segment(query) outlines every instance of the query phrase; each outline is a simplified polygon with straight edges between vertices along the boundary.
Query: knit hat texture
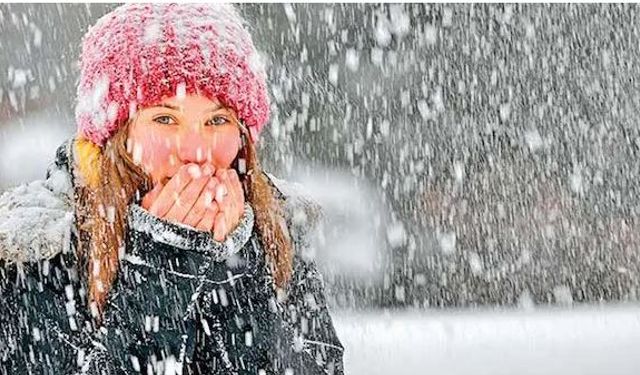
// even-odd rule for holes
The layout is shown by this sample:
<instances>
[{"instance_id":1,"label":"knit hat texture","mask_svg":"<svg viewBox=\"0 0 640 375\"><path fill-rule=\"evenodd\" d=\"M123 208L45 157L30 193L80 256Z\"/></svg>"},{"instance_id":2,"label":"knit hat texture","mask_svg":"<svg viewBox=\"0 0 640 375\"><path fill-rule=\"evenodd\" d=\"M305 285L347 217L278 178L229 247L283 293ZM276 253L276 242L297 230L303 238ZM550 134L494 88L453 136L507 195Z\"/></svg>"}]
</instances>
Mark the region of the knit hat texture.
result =
<instances>
[{"instance_id":1,"label":"knit hat texture","mask_svg":"<svg viewBox=\"0 0 640 375\"><path fill-rule=\"evenodd\" d=\"M269 117L269 99L266 84L265 68L241 17L231 4L128 4L120 6L99 19L83 37L75 114L79 135L101 147L130 118L141 108L159 103L165 97L201 94L213 100L217 98L222 104L235 110L239 118L249 129L254 143Z\"/></svg>"}]
</instances>

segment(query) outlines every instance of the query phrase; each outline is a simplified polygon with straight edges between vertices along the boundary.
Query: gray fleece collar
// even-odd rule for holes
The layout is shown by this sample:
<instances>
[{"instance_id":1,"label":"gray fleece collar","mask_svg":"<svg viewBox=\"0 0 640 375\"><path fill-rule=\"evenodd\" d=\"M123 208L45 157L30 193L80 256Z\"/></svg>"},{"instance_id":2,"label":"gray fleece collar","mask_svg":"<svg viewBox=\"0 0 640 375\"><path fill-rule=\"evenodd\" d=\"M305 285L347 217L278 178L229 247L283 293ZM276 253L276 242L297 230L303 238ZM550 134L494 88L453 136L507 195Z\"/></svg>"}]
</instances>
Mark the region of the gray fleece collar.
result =
<instances>
[{"instance_id":1,"label":"gray fleece collar","mask_svg":"<svg viewBox=\"0 0 640 375\"><path fill-rule=\"evenodd\" d=\"M230 257L236 253L244 246L251 236L254 224L254 213L252 207L245 202L244 214L238 226L232 231L224 242L215 241L210 234L182 224L169 222L151 214L138 204L130 204L129 209L129 224L132 229L150 235L154 240L180 249L201 252L213 257L214 261L221 261Z\"/></svg>"}]
</instances>

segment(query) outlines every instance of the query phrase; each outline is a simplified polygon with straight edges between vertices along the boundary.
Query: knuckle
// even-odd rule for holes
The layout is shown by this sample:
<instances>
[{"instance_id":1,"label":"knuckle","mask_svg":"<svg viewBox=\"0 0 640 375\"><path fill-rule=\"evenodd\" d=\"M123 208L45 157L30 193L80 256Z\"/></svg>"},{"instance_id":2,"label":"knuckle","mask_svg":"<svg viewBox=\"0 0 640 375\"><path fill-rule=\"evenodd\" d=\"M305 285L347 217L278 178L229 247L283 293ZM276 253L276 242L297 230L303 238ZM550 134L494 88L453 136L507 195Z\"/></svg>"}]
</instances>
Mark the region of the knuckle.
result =
<instances>
[{"instance_id":1,"label":"knuckle","mask_svg":"<svg viewBox=\"0 0 640 375\"><path fill-rule=\"evenodd\" d=\"M236 170L232 169L230 171L230 178L235 181L238 180L239 180L238 174L237 174Z\"/></svg>"},{"instance_id":2,"label":"knuckle","mask_svg":"<svg viewBox=\"0 0 640 375\"><path fill-rule=\"evenodd\" d=\"M188 175L189 168L192 168L193 163L188 163L183 165L178 169L176 175Z\"/></svg>"},{"instance_id":3,"label":"knuckle","mask_svg":"<svg viewBox=\"0 0 640 375\"><path fill-rule=\"evenodd\" d=\"M193 168L199 167L196 164L192 163L188 163L181 166L175 176L186 178L186 177L190 177L190 171L193 171Z\"/></svg>"}]
</instances>

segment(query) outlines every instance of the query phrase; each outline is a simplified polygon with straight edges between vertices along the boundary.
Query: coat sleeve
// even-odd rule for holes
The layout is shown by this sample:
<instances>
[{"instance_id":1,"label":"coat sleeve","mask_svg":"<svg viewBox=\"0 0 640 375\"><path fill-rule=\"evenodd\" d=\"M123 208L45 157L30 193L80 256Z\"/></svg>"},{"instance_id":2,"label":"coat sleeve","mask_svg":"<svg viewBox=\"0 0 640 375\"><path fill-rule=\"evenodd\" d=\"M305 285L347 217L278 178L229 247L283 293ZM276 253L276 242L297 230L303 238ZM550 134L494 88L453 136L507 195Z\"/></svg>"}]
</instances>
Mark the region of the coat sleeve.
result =
<instances>
[{"instance_id":1,"label":"coat sleeve","mask_svg":"<svg viewBox=\"0 0 640 375\"><path fill-rule=\"evenodd\" d=\"M295 340L294 346L310 355L324 370L328 374L343 374L343 356L344 348L337 334L327 305L324 282L313 260L306 260L299 256L294 259L294 275L290 288L288 310L289 317L293 323Z\"/></svg>"},{"instance_id":2,"label":"coat sleeve","mask_svg":"<svg viewBox=\"0 0 640 375\"><path fill-rule=\"evenodd\" d=\"M344 348L336 332L327 302L324 281L315 261L316 245L318 236L321 232L323 223L326 219L322 208L304 189L301 185L280 180L269 174L269 177L284 198L285 215L291 238L294 245L293 274L288 288L287 299L287 315L294 329L294 345L296 350L301 350L310 355L326 374L344 374L343 357Z\"/></svg>"}]
</instances>

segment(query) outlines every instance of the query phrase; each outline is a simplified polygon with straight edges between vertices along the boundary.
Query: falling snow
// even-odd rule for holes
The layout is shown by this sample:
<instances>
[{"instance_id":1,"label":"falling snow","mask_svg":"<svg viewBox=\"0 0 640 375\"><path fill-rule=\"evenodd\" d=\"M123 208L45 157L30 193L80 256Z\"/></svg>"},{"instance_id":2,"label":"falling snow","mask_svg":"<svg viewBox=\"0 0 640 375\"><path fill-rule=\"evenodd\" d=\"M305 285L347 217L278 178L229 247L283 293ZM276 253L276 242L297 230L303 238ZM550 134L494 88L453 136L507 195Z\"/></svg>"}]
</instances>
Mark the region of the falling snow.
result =
<instances>
[{"instance_id":1,"label":"falling snow","mask_svg":"<svg viewBox=\"0 0 640 375\"><path fill-rule=\"evenodd\" d=\"M496 345L481 352L492 359L508 348L535 373L572 373L561 366L531 361L527 338L532 337L536 349L556 348L570 358L573 344L604 364L614 357L625 375L640 366L634 357L591 351L597 340L637 343L639 328L631 318L628 331L607 323L612 315L629 319L625 310L574 312L583 305L637 303L640 291L640 230L638 195L640 132L638 47L640 43L639 9L630 5L332 4L247 4L239 6L260 53L250 57L250 65L266 67L272 113L258 146L263 169L303 183L324 208L325 222L312 237L307 255L317 261L327 287L328 302L339 314L337 329L347 346L355 347L347 361L355 373L391 373L385 363L394 363L410 372L459 373L502 373L490 363L468 354L490 342ZM38 235L10 238L12 247L0 250L0 255L46 241L50 244L29 254L52 253L70 238L69 225L73 217L61 208L69 198L70 181L56 174L43 180L58 145L75 132L73 108L101 123L118 116L118 103L105 101L110 82L103 79L76 98L77 61L82 33L115 4L0 4L0 192L20 192L0 197L0 232L17 227ZM66 310L72 327L83 291L62 286ZM148 45L161 42L165 31L158 21L145 29L141 36ZM229 307L235 299L221 287L211 292L213 303ZM167 357L156 364L165 374L178 371L179 357ZM150 314L139 328L147 333L159 331L163 321ZM133 161L139 163L146 155L141 144L129 144ZM235 339L249 347L259 344L251 332L243 332ZM99 208L110 224L118 218L114 205ZM430 348L429 367L422 367L426 357L410 357L419 347ZM156 233L154 238L190 243L172 233ZM28 332L38 341L47 333L34 325ZM301 227L309 219L303 211L291 219ZM123 108L132 116L138 111L134 99ZM476 308L486 309L488 315L459 315ZM81 366L91 354L79 350L76 361ZM513 309L515 315L503 319L497 309ZM186 96L186 85L179 84L175 93L178 98ZM131 366L144 372L137 356L130 357ZM126 256L127 264L144 266L137 257ZM214 36L207 31L198 36L201 44ZM282 307L276 299L269 302L273 312ZM296 344L302 351L307 344L301 336ZM309 306L318 303L312 296L304 296ZM209 64L210 51L203 48L204 59ZM47 224L51 231L37 229Z\"/></svg>"}]
</instances>

